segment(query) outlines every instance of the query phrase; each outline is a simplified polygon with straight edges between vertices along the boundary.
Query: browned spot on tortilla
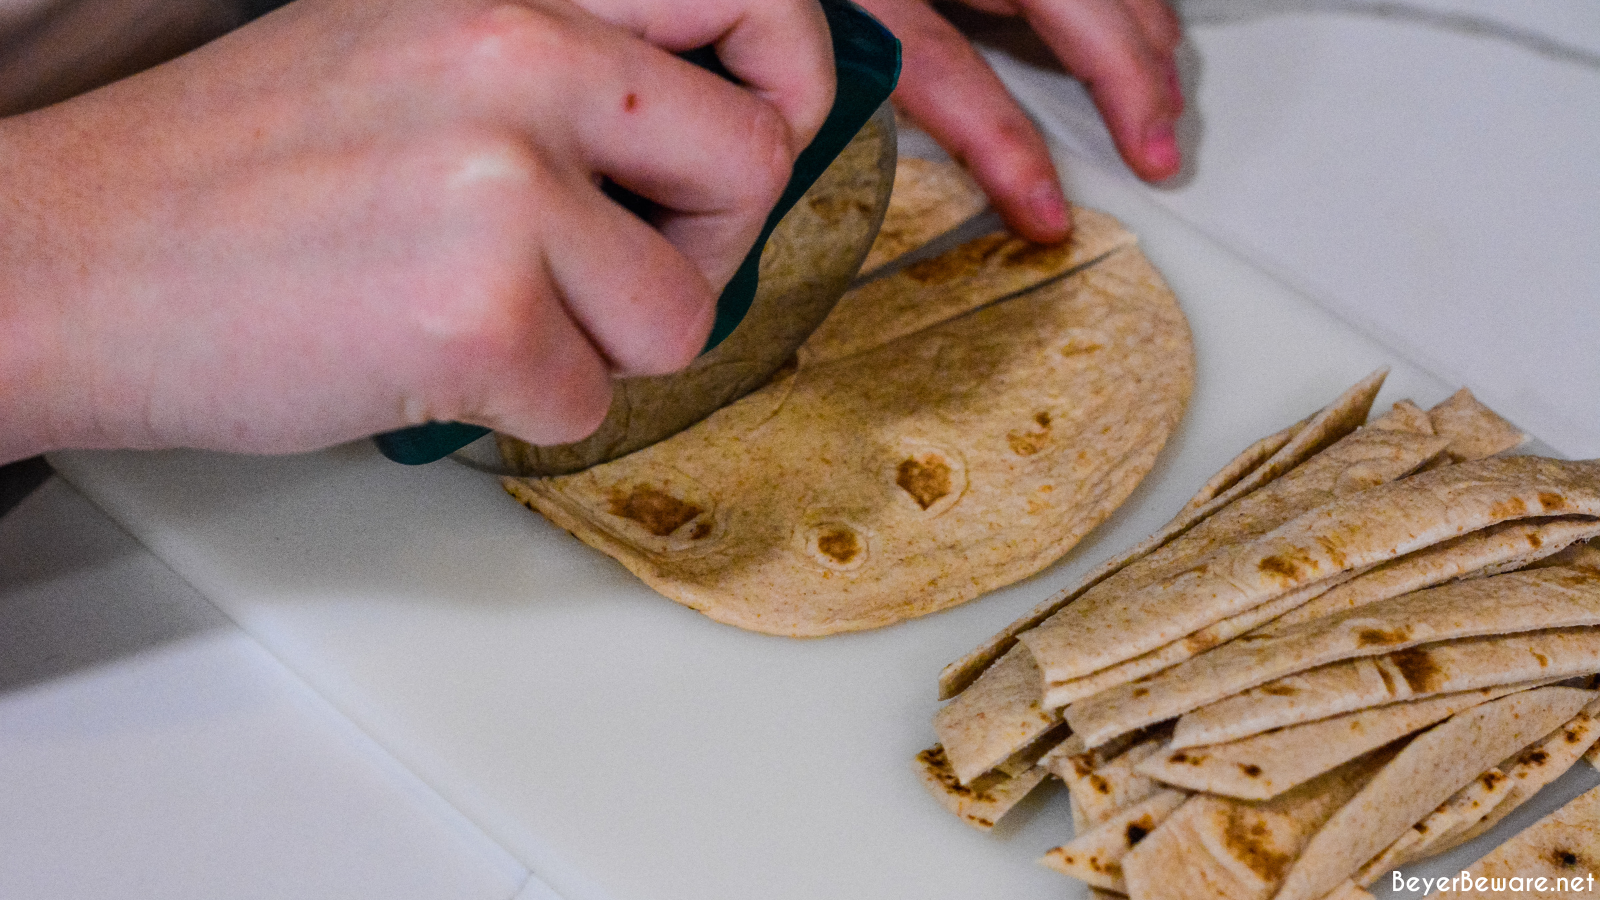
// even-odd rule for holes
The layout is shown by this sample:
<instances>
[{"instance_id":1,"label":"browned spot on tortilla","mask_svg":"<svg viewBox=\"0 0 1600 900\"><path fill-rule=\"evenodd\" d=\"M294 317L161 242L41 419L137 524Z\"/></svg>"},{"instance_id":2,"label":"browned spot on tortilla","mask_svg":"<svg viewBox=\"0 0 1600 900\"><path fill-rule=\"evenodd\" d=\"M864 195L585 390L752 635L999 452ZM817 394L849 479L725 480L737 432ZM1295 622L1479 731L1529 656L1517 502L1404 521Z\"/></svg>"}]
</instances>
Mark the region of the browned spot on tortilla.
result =
<instances>
[{"instance_id":1,"label":"browned spot on tortilla","mask_svg":"<svg viewBox=\"0 0 1600 900\"><path fill-rule=\"evenodd\" d=\"M1490 514L1497 519L1507 519L1523 516L1527 510L1525 502L1520 497L1513 497L1495 504L1491 507Z\"/></svg>"},{"instance_id":2,"label":"browned spot on tortilla","mask_svg":"<svg viewBox=\"0 0 1600 900\"><path fill-rule=\"evenodd\" d=\"M1178 751L1169 757L1169 761L1173 763L1180 764L1187 762L1189 759L1188 755L1182 751Z\"/></svg>"},{"instance_id":3,"label":"browned spot on tortilla","mask_svg":"<svg viewBox=\"0 0 1600 900\"><path fill-rule=\"evenodd\" d=\"M1065 243L1046 245L1015 240L1004 252L1003 259L1007 265L1022 266L1038 269L1050 269L1060 264L1070 253L1071 243Z\"/></svg>"},{"instance_id":4,"label":"browned spot on tortilla","mask_svg":"<svg viewBox=\"0 0 1600 900\"><path fill-rule=\"evenodd\" d=\"M1391 654L1391 659L1412 691L1418 693L1428 693L1438 686L1442 672L1427 650L1419 648L1412 648Z\"/></svg>"},{"instance_id":5,"label":"browned spot on tortilla","mask_svg":"<svg viewBox=\"0 0 1600 900\"><path fill-rule=\"evenodd\" d=\"M697 522L691 531L689 537L692 540L699 540L703 539L709 535L711 531L711 525L707 522Z\"/></svg>"},{"instance_id":6,"label":"browned spot on tortilla","mask_svg":"<svg viewBox=\"0 0 1600 900\"><path fill-rule=\"evenodd\" d=\"M659 537L666 537L701 514L703 510L694 504L686 502L650 485L636 485L626 494L619 488L614 488L609 498L609 509L612 515L637 522L653 535Z\"/></svg>"},{"instance_id":7,"label":"browned spot on tortilla","mask_svg":"<svg viewBox=\"0 0 1600 900\"><path fill-rule=\"evenodd\" d=\"M1499 769L1491 769L1479 777L1479 781L1488 789L1493 789L1502 781L1507 777Z\"/></svg>"},{"instance_id":8,"label":"browned spot on tortilla","mask_svg":"<svg viewBox=\"0 0 1600 900\"><path fill-rule=\"evenodd\" d=\"M1239 768L1247 777L1256 778L1261 775L1262 771L1260 765L1250 764L1239 764Z\"/></svg>"},{"instance_id":9,"label":"browned spot on tortilla","mask_svg":"<svg viewBox=\"0 0 1600 900\"><path fill-rule=\"evenodd\" d=\"M1329 536L1323 535L1316 538L1318 544L1327 555L1329 560L1336 568L1343 569L1347 564L1347 557L1343 551L1340 542Z\"/></svg>"},{"instance_id":10,"label":"browned spot on tortilla","mask_svg":"<svg viewBox=\"0 0 1600 900\"><path fill-rule=\"evenodd\" d=\"M1542 766L1548 761L1549 757L1548 752L1542 749L1533 749L1523 755L1520 762L1529 766L1536 767Z\"/></svg>"},{"instance_id":11,"label":"browned spot on tortilla","mask_svg":"<svg viewBox=\"0 0 1600 900\"><path fill-rule=\"evenodd\" d=\"M1270 842L1270 834L1264 823L1257 818L1251 810L1234 807L1229 809L1224 830L1224 842L1232 857L1245 864L1248 868L1267 882L1276 883L1282 880L1294 855L1276 850Z\"/></svg>"},{"instance_id":12,"label":"browned spot on tortilla","mask_svg":"<svg viewBox=\"0 0 1600 900\"><path fill-rule=\"evenodd\" d=\"M1531 651L1532 653L1538 661L1541 668L1548 667L1549 663L1549 658L1545 655L1537 651Z\"/></svg>"},{"instance_id":13,"label":"browned spot on tortilla","mask_svg":"<svg viewBox=\"0 0 1600 900\"><path fill-rule=\"evenodd\" d=\"M1543 543L1542 539L1537 532L1530 532L1527 537L1528 544L1534 549L1539 549Z\"/></svg>"},{"instance_id":14,"label":"browned spot on tortilla","mask_svg":"<svg viewBox=\"0 0 1600 900\"><path fill-rule=\"evenodd\" d=\"M861 549L859 539L853 530L836 526L822 532L818 538L818 550L841 564L847 564L859 554Z\"/></svg>"},{"instance_id":15,"label":"browned spot on tortilla","mask_svg":"<svg viewBox=\"0 0 1600 900\"><path fill-rule=\"evenodd\" d=\"M1036 454L1050 443L1050 431L1046 430L1037 432L1011 431L1007 433L1007 442L1012 451L1018 455L1026 457Z\"/></svg>"},{"instance_id":16,"label":"browned spot on tortilla","mask_svg":"<svg viewBox=\"0 0 1600 900\"><path fill-rule=\"evenodd\" d=\"M1264 693L1273 696L1291 696L1299 692L1294 686L1268 683L1259 689Z\"/></svg>"},{"instance_id":17,"label":"browned spot on tortilla","mask_svg":"<svg viewBox=\"0 0 1600 900\"><path fill-rule=\"evenodd\" d=\"M939 256L910 265L902 271L907 277L924 284L948 282L975 274L1000 250L1007 240L1007 235L999 232L976 239Z\"/></svg>"},{"instance_id":18,"label":"browned spot on tortilla","mask_svg":"<svg viewBox=\"0 0 1600 900\"><path fill-rule=\"evenodd\" d=\"M808 205L823 221L830 225L838 225L850 210L854 210L863 217L871 217L874 208L854 192L823 192L808 198Z\"/></svg>"},{"instance_id":19,"label":"browned spot on tortilla","mask_svg":"<svg viewBox=\"0 0 1600 900\"><path fill-rule=\"evenodd\" d=\"M1384 686L1385 693L1391 696L1395 695L1395 685L1387 667L1380 664L1376 667Z\"/></svg>"},{"instance_id":20,"label":"browned spot on tortilla","mask_svg":"<svg viewBox=\"0 0 1600 900\"><path fill-rule=\"evenodd\" d=\"M1564 867L1576 867L1580 858L1574 851L1558 848L1552 850L1551 858L1558 865Z\"/></svg>"},{"instance_id":21,"label":"browned spot on tortilla","mask_svg":"<svg viewBox=\"0 0 1600 900\"><path fill-rule=\"evenodd\" d=\"M1104 349L1103 345L1096 342L1073 339L1061 348L1060 352L1063 356L1070 357L1093 353Z\"/></svg>"},{"instance_id":22,"label":"browned spot on tortilla","mask_svg":"<svg viewBox=\"0 0 1600 900\"><path fill-rule=\"evenodd\" d=\"M1558 510L1566 507L1567 503L1563 495L1546 492L1541 492L1536 496L1545 511Z\"/></svg>"},{"instance_id":23,"label":"browned spot on tortilla","mask_svg":"<svg viewBox=\"0 0 1600 900\"><path fill-rule=\"evenodd\" d=\"M1208 630L1204 630L1184 638L1184 647L1196 653L1203 652L1222 643L1222 639Z\"/></svg>"},{"instance_id":24,"label":"browned spot on tortilla","mask_svg":"<svg viewBox=\"0 0 1600 900\"><path fill-rule=\"evenodd\" d=\"M907 457L898 465L896 484L908 493L919 506L925 510L950 493L952 489L951 468L943 457L935 453L928 453L918 457Z\"/></svg>"},{"instance_id":25,"label":"browned spot on tortilla","mask_svg":"<svg viewBox=\"0 0 1600 900\"><path fill-rule=\"evenodd\" d=\"M1564 733L1564 737L1567 743L1573 744L1578 743L1582 740L1582 735L1579 729L1573 728L1568 728Z\"/></svg>"},{"instance_id":26,"label":"browned spot on tortilla","mask_svg":"<svg viewBox=\"0 0 1600 900\"><path fill-rule=\"evenodd\" d=\"M1405 642L1411 635L1411 630L1408 625L1389 630L1374 628L1363 629L1357 632L1358 646L1362 647L1373 646L1385 646Z\"/></svg>"},{"instance_id":27,"label":"browned spot on tortilla","mask_svg":"<svg viewBox=\"0 0 1600 900\"><path fill-rule=\"evenodd\" d=\"M1070 757L1070 761L1076 775L1081 778L1086 777L1094 771L1091 754L1078 754Z\"/></svg>"},{"instance_id":28,"label":"browned spot on tortilla","mask_svg":"<svg viewBox=\"0 0 1600 900\"><path fill-rule=\"evenodd\" d=\"M1258 563L1258 569L1264 574L1273 576L1286 583L1295 583L1304 576L1318 572L1321 567L1318 561L1310 557L1301 549L1293 548L1282 553L1267 556Z\"/></svg>"},{"instance_id":29,"label":"browned spot on tortilla","mask_svg":"<svg viewBox=\"0 0 1600 900\"><path fill-rule=\"evenodd\" d=\"M1146 688L1136 688L1131 693L1134 698L1141 698L1147 696L1150 691Z\"/></svg>"},{"instance_id":30,"label":"browned spot on tortilla","mask_svg":"<svg viewBox=\"0 0 1600 900\"><path fill-rule=\"evenodd\" d=\"M1127 843L1131 847L1136 845L1152 831L1153 822L1148 815L1140 818L1137 822L1129 823L1126 830Z\"/></svg>"},{"instance_id":31,"label":"browned spot on tortilla","mask_svg":"<svg viewBox=\"0 0 1600 900\"><path fill-rule=\"evenodd\" d=\"M1087 780L1088 783L1095 792L1102 794L1110 794L1111 790L1110 786L1103 776L1096 774L1091 774Z\"/></svg>"}]
</instances>

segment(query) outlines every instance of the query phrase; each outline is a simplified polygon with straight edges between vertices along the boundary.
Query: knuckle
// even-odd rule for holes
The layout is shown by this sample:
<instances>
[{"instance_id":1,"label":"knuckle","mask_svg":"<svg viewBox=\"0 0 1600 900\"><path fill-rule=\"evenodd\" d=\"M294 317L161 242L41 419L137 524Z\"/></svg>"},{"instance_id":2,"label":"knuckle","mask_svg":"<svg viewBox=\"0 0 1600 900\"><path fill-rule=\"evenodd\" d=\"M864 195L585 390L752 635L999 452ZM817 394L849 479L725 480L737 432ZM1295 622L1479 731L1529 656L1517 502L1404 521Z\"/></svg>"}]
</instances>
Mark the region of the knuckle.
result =
<instances>
[{"instance_id":1,"label":"knuckle","mask_svg":"<svg viewBox=\"0 0 1600 900\"><path fill-rule=\"evenodd\" d=\"M774 107L760 102L753 105L745 133L748 137L744 144L748 171L745 177L732 182L733 186L744 190L738 201L766 209L774 205L787 184L793 169L794 151L791 147L791 134L784 120Z\"/></svg>"}]
</instances>

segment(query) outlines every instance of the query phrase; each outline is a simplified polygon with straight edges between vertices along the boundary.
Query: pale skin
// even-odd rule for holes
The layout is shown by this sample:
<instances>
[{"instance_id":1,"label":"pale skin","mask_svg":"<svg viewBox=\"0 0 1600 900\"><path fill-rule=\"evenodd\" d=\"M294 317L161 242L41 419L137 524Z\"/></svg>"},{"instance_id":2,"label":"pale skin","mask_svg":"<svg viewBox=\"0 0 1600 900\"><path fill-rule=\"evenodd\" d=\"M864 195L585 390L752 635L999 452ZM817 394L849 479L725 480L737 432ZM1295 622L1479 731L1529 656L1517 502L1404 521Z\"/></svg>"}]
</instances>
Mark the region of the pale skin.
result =
<instances>
[{"instance_id":1,"label":"pale skin","mask_svg":"<svg viewBox=\"0 0 1600 900\"><path fill-rule=\"evenodd\" d=\"M160 9L170 49L142 34L131 49L82 28L38 29L52 0L0 0L0 29L30 23L35 42L0 41L0 76L24 62L36 78L0 78L0 113L0 136L0 463L63 447L191 447L251 452L304 451L431 419L480 423L540 444L580 439L604 418L614 376L674 372L695 356L710 329L716 294L737 266L833 99L827 27L813 0L302 0L223 36L237 15L224 0L124 0ZM963 38L919 0L875 0L866 4L905 41L906 71L896 102L970 167L1014 228L1039 240L1060 240L1070 228L1043 142ZM1025 14L1074 72L1087 76L1134 171L1157 178L1176 168L1176 148L1151 147L1152 122L1169 121L1178 103L1164 73L1177 38L1147 19L1159 0L1058 0L1017 6L986 0L983 8ZM84 79L84 58L107 58L99 80L116 79L196 43L199 49L80 95L50 68ZM635 218L600 193L605 178L654 200L661 211L648 223ZM675 58L674 52L711 44L741 83L732 84ZM1085 26L1101 36L1049 39ZM1062 13L1105 4L1121 13Z\"/></svg>"}]
</instances>

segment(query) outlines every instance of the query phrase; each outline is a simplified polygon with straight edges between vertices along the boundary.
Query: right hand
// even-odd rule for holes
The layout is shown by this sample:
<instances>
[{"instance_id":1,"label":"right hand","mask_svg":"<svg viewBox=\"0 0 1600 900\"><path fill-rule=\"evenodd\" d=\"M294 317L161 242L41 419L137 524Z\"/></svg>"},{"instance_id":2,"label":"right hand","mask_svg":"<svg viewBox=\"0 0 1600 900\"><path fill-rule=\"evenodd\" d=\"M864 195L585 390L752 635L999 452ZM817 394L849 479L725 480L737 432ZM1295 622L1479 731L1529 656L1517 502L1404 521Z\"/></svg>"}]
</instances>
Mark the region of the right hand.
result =
<instances>
[{"instance_id":1,"label":"right hand","mask_svg":"<svg viewBox=\"0 0 1600 900\"><path fill-rule=\"evenodd\" d=\"M63 447L195 447L258 452L298 451L429 420L473 421L543 445L582 438L605 417L612 375L669 373L691 361L709 334L717 292L735 271L832 102L833 74L827 25L813 0L408 0L301 0L181 58L58 105L0 122L0 422L0 460ZM606 178L654 201L662 212L642 222L600 193ZM739 86L677 59L672 53L712 43Z\"/></svg>"}]
</instances>

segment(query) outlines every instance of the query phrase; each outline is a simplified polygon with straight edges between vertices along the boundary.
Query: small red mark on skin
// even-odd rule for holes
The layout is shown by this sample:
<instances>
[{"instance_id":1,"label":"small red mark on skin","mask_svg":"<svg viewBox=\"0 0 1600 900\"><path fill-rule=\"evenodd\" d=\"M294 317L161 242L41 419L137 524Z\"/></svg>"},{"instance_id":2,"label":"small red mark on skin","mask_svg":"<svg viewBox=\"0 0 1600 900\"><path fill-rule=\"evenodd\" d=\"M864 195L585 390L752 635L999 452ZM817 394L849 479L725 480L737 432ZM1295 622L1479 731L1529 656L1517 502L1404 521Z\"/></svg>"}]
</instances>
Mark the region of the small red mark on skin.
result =
<instances>
[{"instance_id":1,"label":"small red mark on skin","mask_svg":"<svg viewBox=\"0 0 1600 900\"><path fill-rule=\"evenodd\" d=\"M630 92L624 97L624 109L629 112L634 112L638 105L638 97L636 93Z\"/></svg>"}]
</instances>

